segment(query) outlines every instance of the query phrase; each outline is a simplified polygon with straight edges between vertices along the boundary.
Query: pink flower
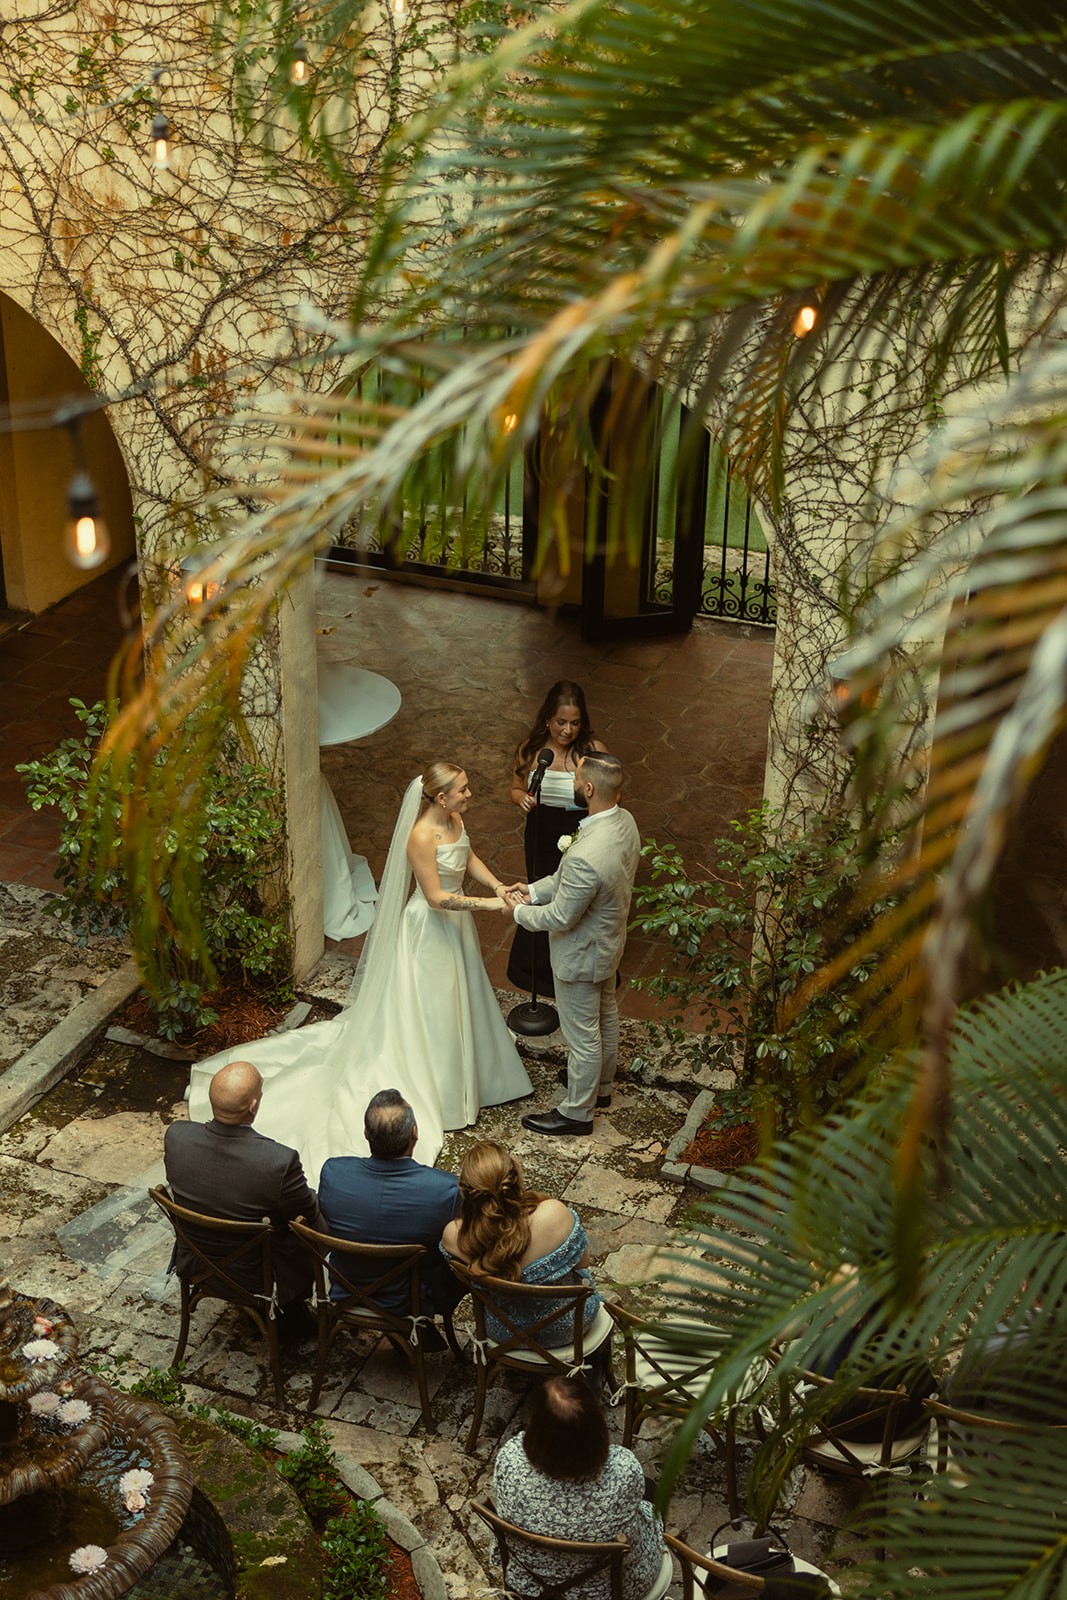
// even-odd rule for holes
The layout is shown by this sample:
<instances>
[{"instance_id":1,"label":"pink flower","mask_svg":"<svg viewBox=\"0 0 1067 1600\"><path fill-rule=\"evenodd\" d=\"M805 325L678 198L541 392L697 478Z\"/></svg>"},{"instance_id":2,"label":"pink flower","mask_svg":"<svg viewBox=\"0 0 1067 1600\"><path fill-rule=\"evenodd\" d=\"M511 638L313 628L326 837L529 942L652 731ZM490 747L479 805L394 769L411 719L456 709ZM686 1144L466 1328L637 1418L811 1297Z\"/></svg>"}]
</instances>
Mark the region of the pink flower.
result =
<instances>
[{"instance_id":1,"label":"pink flower","mask_svg":"<svg viewBox=\"0 0 1067 1600\"><path fill-rule=\"evenodd\" d=\"M59 1347L51 1340L42 1338L28 1342L22 1346L22 1354L32 1363L41 1362L53 1359L59 1356Z\"/></svg>"},{"instance_id":2,"label":"pink flower","mask_svg":"<svg viewBox=\"0 0 1067 1600\"><path fill-rule=\"evenodd\" d=\"M67 1426L75 1426L81 1423L88 1421L91 1415L91 1408L88 1403L80 1399L69 1399L60 1404L55 1414L58 1421Z\"/></svg>"},{"instance_id":3,"label":"pink flower","mask_svg":"<svg viewBox=\"0 0 1067 1600\"><path fill-rule=\"evenodd\" d=\"M60 1405L59 1397L51 1392L45 1391L31 1396L28 1403L31 1415L41 1417L48 1417L56 1413Z\"/></svg>"},{"instance_id":4,"label":"pink flower","mask_svg":"<svg viewBox=\"0 0 1067 1600\"><path fill-rule=\"evenodd\" d=\"M96 1572L105 1565L107 1558L107 1551L100 1546L91 1544L80 1547L73 1552L68 1563L72 1570L77 1573L88 1574Z\"/></svg>"},{"instance_id":5,"label":"pink flower","mask_svg":"<svg viewBox=\"0 0 1067 1600\"><path fill-rule=\"evenodd\" d=\"M74 1388L73 1380L65 1379L56 1384L55 1388L57 1393L69 1396L73 1394Z\"/></svg>"},{"instance_id":6,"label":"pink flower","mask_svg":"<svg viewBox=\"0 0 1067 1600\"><path fill-rule=\"evenodd\" d=\"M54 1323L47 1318L39 1316L35 1316L33 1325L35 1333L41 1336L51 1334L54 1329Z\"/></svg>"},{"instance_id":7,"label":"pink flower","mask_svg":"<svg viewBox=\"0 0 1067 1600\"><path fill-rule=\"evenodd\" d=\"M148 1504L145 1494L130 1489L125 1496L125 1506L127 1511L131 1513L143 1512Z\"/></svg>"}]
</instances>

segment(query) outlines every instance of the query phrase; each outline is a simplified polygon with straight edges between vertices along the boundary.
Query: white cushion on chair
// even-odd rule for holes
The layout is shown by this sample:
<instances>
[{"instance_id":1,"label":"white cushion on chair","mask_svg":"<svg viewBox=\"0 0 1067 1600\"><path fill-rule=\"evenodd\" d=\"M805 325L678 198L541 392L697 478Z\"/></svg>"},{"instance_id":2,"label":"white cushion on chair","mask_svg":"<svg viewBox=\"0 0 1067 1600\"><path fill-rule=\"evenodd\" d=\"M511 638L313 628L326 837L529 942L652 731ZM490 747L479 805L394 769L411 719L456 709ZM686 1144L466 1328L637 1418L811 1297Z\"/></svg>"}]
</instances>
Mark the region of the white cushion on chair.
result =
<instances>
[{"instance_id":1,"label":"white cushion on chair","mask_svg":"<svg viewBox=\"0 0 1067 1600\"><path fill-rule=\"evenodd\" d=\"M673 1580L673 1561L670 1550L665 1548L660 1570L651 1586L641 1600L661 1600Z\"/></svg>"},{"instance_id":2,"label":"white cushion on chair","mask_svg":"<svg viewBox=\"0 0 1067 1600\"><path fill-rule=\"evenodd\" d=\"M825 1576L832 1596L841 1596L841 1589L831 1577L823 1570L799 1557L794 1555L793 1560L796 1572L803 1574ZM711 1553L711 1558L721 1563L725 1563L728 1546L717 1546Z\"/></svg>"},{"instance_id":3,"label":"white cushion on chair","mask_svg":"<svg viewBox=\"0 0 1067 1600\"><path fill-rule=\"evenodd\" d=\"M594 1320L584 1334L583 1343L583 1360L603 1345L613 1332L614 1323L604 1306L600 1305ZM546 1365L544 1359L532 1350L518 1348L508 1351L507 1358L540 1366ZM562 1361L570 1360L573 1365L575 1359L573 1341L565 1345L551 1347L551 1353ZM506 1341L488 1341L490 1352Z\"/></svg>"},{"instance_id":4,"label":"white cushion on chair","mask_svg":"<svg viewBox=\"0 0 1067 1600\"><path fill-rule=\"evenodd\" d=\"M849 1452L848 1457L828 1439L824 1438L804 1443L805 1452L814 1459L824 1461L831 1465L850 1464L849 1455L863 1465L877 1468L881 1462L882 1452L882 1442L859 1443L851 1441L842 1433L840 1439ZM890 1466L906 1460L920 1449L926 1441L929 1431L929 1423L922 1431L916 1434L893 1439L890 1451Z\"/></svg>"},{"instance_id":5,"label":"white cushion on chair","mask_svg":"<svg viewBox=\"0 0 1067 1600\"><path fill-rule=\"evenodd\" d=\"M635 1356L635 1380L640 1389L653 1391L664 1387L669 1379L682 1379L707 1367L715 1358L691 1348L684 1350L672 1347L664 1340L643 1331L638 1335ZM770 1364L761 1358L753 1362L742 1379L734 1399L741 1400L748 1398L765 1378ZM677 1320L663 1325L666 1332L673 1328L686 1332L697 1332L705 1336L718 1336L721 1342L720 1354L725 1351L728 1341L727 1335L721 1330L695 1321ZM706 1371L697 1379L701 1390L707 1383ZM643 1352L654 1358L662 1371L657 1371ZM686 1388L685 1397L694 1400L697 1396Z\"/></svg>"}]
</instances>

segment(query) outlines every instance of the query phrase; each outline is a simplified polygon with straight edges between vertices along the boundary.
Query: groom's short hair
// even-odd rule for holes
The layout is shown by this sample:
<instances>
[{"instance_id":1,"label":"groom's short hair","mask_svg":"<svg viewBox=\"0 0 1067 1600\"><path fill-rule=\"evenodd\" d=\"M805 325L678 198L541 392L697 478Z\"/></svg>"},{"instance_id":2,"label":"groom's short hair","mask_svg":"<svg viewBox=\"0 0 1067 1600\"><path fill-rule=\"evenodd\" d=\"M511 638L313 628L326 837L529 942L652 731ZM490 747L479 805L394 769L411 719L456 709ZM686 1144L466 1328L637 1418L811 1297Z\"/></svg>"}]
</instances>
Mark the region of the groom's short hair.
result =
<instances>
[{"instance_id":1,"label":"groom's short hair","mask_svg":"<svg viewBox=\"0 0 1067 1600\"><path fill-rule=\"evenodd\" d=\"M369 1102L365 1114L365 1135L373 1158L385 1160L398 1159L407 1154L415 1124L415 1115L412 1107L395 1088L379 1091Z\"/></svg>"},{"instance_id":2,"label":"groom's short hair","mask_svg":"<svg viewBox=\"0 0 1067 1600\"><path fill-rule=\"evenodd\" d=\"M607 799L615 799L621 790L623 779L622 761L608 752L592 751L582 757L582 780L593 784L598 796Z\"/></svg>"}]
</instances>

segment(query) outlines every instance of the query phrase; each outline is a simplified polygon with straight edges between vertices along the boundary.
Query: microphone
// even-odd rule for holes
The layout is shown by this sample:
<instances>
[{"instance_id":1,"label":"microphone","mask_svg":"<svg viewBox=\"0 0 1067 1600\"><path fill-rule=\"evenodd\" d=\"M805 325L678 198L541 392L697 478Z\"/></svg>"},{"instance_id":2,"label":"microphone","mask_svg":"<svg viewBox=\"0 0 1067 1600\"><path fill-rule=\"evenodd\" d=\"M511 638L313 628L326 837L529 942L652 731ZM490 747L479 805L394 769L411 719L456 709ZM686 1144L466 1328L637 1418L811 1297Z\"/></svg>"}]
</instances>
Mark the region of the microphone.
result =
<instances>
[{"instance_id":1,"label":"microphone","mask_svg":"<svg viewBox=\"0 0 1067 1600\"><path fill-rule=\"evenodd\" d=\"M529 780L527 792L530 796L538 797L543 781L544 773L551 764L554 758L553 751L549 748L545 748L539 753L536 764L536 769Z\"/></svg>"}]
</instances>

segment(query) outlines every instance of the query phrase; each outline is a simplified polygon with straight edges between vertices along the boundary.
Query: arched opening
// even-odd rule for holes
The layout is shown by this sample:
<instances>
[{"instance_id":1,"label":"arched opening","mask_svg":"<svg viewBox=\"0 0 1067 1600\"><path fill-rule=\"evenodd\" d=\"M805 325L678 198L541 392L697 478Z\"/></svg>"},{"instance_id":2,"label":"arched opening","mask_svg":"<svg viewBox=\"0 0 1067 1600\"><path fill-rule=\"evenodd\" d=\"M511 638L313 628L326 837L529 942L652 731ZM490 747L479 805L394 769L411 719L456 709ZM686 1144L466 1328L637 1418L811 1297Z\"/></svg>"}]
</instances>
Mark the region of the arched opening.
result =
<instances>
[{"instance_id":1,"label":"arched opening","mask_svg":"<svg viewBox=\"0 0 1067 1600\"><path fill-rule=\"evenodd\" d=\"M36 614L57 603L108 569L134 558L136 548L131 495L123 457L106 415L100 410L85 417L79 426L85 464L97 489L101 510L111 533L111 553L102 569L87 572L76 569L65 557L63 546L67 485L74 469L66 433L50 428L22 431L0 430L0 608ZM30 405L91 397L92 392L78 369L56 340L10 297L0 292L0 408L17 416Z\"/></svg>"}]
</instances>

